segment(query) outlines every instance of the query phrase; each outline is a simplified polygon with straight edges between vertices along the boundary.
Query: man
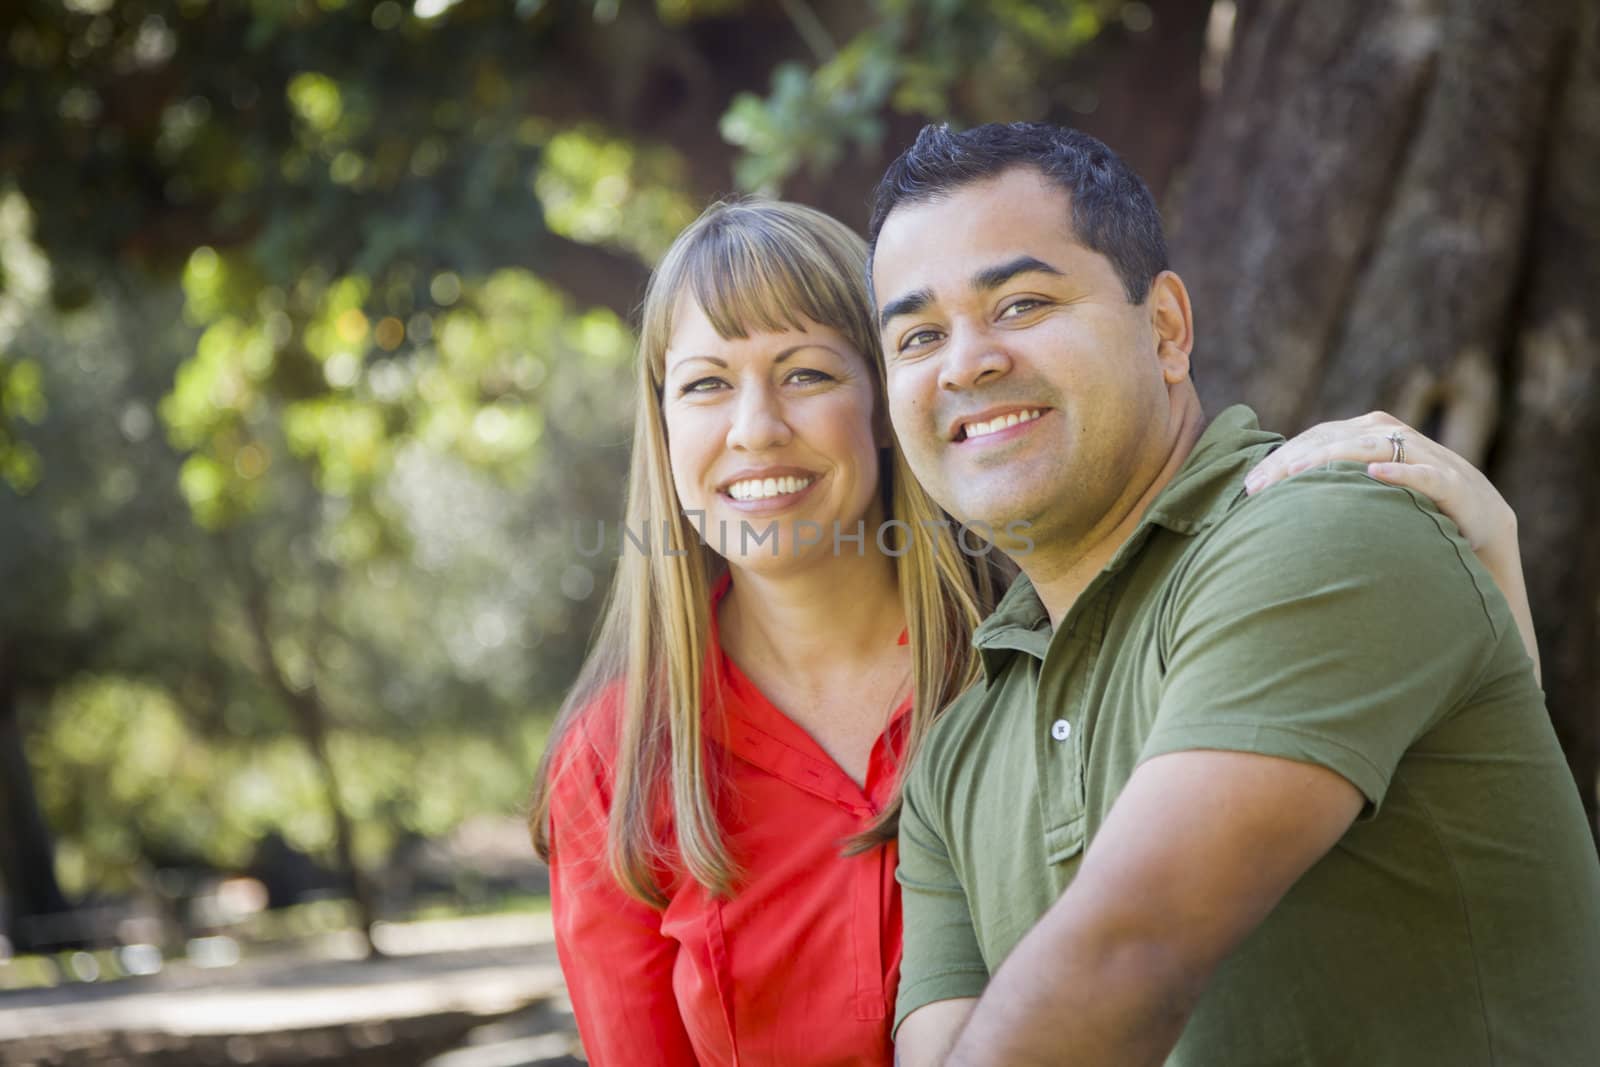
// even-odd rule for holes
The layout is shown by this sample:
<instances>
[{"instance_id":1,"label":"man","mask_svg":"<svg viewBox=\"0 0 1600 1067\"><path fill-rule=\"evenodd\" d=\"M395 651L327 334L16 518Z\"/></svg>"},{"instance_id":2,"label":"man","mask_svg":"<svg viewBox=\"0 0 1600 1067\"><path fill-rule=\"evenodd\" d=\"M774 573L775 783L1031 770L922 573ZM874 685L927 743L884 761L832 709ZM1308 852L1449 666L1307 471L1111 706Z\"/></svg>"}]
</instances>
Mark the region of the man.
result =
<instances>
[{"instance_id":1,"label":"man","mask_svg":"<svg viewBox=\"0 0 1600 1067\"><path fill-rule=\"evenodd\" d=\"M1195 333L1185 286L1167 267L1159 216L1144 185L1101 143L1070 130L1019 125L925 130L879 185L869 237L894 426L918 479L959 519L1032 524L1021 576L978 635L986 677L941 718L910 771L900 832L906 942L895 1035L903 1062L972 1064L1580 1064L1600 1055L1600 865L1508 607L1453 526L1426 501L1348 466L1309 472L1255 498L1244 493L1243 475L1280 441L1235 407L1207 426L1188 372Z\"/></svg>"}]
</instances>

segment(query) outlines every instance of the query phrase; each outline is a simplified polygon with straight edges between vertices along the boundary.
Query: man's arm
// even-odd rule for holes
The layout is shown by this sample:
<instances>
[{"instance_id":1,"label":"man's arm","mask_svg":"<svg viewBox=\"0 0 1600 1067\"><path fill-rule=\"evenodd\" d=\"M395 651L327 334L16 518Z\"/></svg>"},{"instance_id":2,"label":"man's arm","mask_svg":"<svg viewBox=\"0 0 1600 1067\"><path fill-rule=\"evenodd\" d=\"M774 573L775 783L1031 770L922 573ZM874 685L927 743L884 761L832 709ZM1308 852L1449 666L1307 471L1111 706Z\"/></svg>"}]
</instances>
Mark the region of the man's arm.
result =
<instances>
[{"instance_id":1,"label":"man's arm","mask_svg":"<svg viewBox=\"0 0 1600 1067\"><path fill-rule=\"evenodd\" d=\"M943 781L929 781L935 738L930 738L908 775L900 816L897 879L902 889L903 947L894 1032L897 1063L909 1067L932 1067L943 1062L989 977L965 889L945 842L941 809L927 799L947 795ZM946 716L958 714L953 707Z\"/></svg>"},{"instance_id":2,"label":"man's arm","mask_svg":"<svg viewBox=\"0 0 1600 1067\"><path fill-rule=\"evenodd\" d=\"M958 1043L951 1063L1159 1064L1174 1045L1215 969L1265 918L1300 877L1339 840L1365 805L1376 814L1406 751L1464 700L1490 669L1505 672L1505 611L1496 609L1441 518L1401 490L1338 468L1308 472L1238 507L1226 534L1200 543L1172 600L1159 705L1138 766L1107 815L1071 885L998 969Z\"/></svg>"},{"instance_id":3,"label":"man's arm","mask_svg":"<svg viewBox=\"0 0 1600 1067\"><path fill-rule=\"evenodd\" d=\"M1172 1048L1216 966L1264 919L1292 885L1337 842L1362 809L1363 794L1345 778L1323 767L1269 756L1219 751L1187 751L1158 756L1139 766L1114 805L1070 887L1008 957L977 1004L947 1063L951 1065L1161 1064Z\"/></svg>"}]
</instances>

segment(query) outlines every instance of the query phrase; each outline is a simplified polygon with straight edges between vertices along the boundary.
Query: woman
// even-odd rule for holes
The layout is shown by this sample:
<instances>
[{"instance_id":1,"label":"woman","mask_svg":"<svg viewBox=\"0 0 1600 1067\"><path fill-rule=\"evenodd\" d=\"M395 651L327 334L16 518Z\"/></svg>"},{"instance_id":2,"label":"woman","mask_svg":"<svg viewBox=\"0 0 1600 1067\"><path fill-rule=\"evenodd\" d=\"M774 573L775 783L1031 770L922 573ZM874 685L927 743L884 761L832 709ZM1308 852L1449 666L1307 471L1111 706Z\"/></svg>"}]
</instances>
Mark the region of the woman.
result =
<instances>
[{"instance_id":1,"label":"woman","mask_svg":"<svg viewBox=\"0 0 1600 1067\"><path fill-rule=\"evenodd\" d=\"M558 948L587 1053L595 1064L887 1064L900 945L899 893L894 880L898 772L939 710L978 675L970 635L999 593L999 562L953 536L943 514L912 479L888 428L874 316L863 287L865 247L843 224L796 204L744 202L714 205L679 237L652 278L644 303L633 452L625 525L631 532L663 531L660 542L626 541L597 641L562 712L537 779L531 823L537 849L550 863ZM1411 464L1375 466L1374 475L1429 492L1469 531L1509 594L1520 597L1514 526L1503 500L1460 459L1412 433L1405 440ZM1319 427L1264 463L1256 492L1302 463L1391 457L1377 418ZM917 532L908 538L874 536L890 518Z\"/></svg>"}]
</instances>

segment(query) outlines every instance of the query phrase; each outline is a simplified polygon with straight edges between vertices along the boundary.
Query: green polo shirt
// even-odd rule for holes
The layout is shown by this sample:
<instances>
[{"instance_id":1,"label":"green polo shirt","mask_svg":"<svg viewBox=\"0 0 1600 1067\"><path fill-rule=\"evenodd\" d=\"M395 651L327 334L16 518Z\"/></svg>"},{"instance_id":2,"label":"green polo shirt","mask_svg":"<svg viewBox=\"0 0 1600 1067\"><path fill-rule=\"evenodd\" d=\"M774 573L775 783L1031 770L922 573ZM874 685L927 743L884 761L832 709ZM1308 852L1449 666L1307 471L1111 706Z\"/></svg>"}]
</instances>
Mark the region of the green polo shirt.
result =
<instances>
[{"instance_id":1,"label":"green polo shirt","mask_svg":"<svg viewBox=\"0 0 1600 1067\"><path fill-rule=\"evenodd\" d=\"M1304 473L1256 497L1244 496L1242 476L1282 439L1261 431L1248 408L1220 414L1131 536L1055 630L1028 580L1020 578L976 636L986 676L938 721L909 774L901 825L899 879L904 891L904 955L896 1021L931 1001L980 995L991 973L1065 889L1135 766L1158 754L1194 748L1251 752L1318 764L1347 777L1367 798L1363 815L1216 972L1168 1062L1172 1065L1565 1065L1600 1062L1600 862L1508 606L1452 523L1419 495L1369 479L1354 463Z\"/></svg>"}]
</instances>

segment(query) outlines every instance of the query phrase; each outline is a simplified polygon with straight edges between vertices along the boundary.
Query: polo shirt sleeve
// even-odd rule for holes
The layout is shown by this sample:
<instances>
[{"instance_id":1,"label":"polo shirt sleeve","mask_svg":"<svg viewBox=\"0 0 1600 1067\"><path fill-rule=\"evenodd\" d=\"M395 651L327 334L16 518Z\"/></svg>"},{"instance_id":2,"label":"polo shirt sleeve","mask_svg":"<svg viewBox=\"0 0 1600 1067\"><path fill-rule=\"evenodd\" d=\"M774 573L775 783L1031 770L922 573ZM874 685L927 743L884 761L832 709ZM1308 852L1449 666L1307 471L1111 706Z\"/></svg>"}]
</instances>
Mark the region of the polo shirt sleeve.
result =
<instances>
[{"instance_id":1,"label":"polo shirt sleeve","mask_svg":"<svg viewBox=\"0 0 1600 1067\"><path fill-rule=\"evenodd\" d=\"M552 772L550 846L550 882L556 947L585 1052L593 1067L696 1067L697 1061L676 1002L671 980L679 944L660 933L661 913L623 892L610 872L605 851L611 777L609 765L587 737L581 721L569 731Z\"/></svg>"},{"instance_id":2,"label":"polo shirt sleeve","mask_svg":"<svg viewBox=\"0 0 1600 1067\"><path fill-rule=\"evenodd\" d=\"M903 953L894 1022L896 1032L906 1017L917 1009L937 1001L980 996L990 976L981 952L966 894L949 855L938 817L942 806L927 799L939 793L927 780L931 754L925 750L914 763L904 791L899 826L897 879L902 889Z\"/></svg>"},{"instance_id":3,"label":"polo shirt sleeve","mask_svg":"<svg viewBox=\"0 0 1600 1067\"><path fill-rule=\"evenodd\" d=\"M1375 815L1404 752L1469 695L1503 633L1506 617L1500 595L1452 524L1431 503L1408 490L1379 483L1343 464L1301 474L1240 504L1193 550L1160 626L1165 677L1155 720L1140 760L1179 750L1214 749L1257 753L1321 765L1345 777L1366 796L1365 818Z\"/></svg>"}]
</instances>

